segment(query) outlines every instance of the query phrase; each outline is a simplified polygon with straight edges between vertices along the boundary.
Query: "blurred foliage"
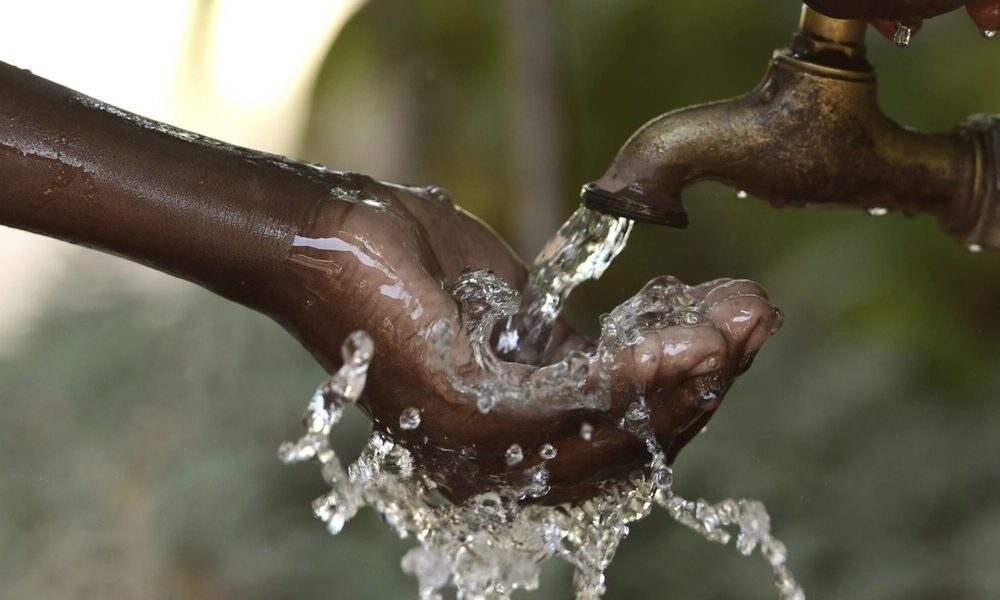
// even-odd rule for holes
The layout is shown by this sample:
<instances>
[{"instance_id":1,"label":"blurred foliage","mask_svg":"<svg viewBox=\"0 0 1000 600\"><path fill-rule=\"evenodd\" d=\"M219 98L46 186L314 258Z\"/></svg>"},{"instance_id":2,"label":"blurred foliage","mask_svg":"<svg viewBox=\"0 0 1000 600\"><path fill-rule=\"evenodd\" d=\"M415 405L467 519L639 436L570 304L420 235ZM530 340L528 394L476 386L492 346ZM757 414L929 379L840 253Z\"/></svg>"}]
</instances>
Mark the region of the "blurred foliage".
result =
<instances>
[{"instance_id":1,"label":"blurred foliage","mask_svg":"<svg viewBox=\"0 0 1000 600\"><path fill-rule=\"evenodd\" d=\"M602 282L590 284L571 303L572 316L584 329L651 277L668 272L691 282L732 275L757 279L787 313L786 325L729 395L724 409L677 463L677 488L688 497L753 496L766 502L810 598L886 599L997 598L1000 591L1000 254L972 255L942 235L930 220L774 209L717 185L701 185L687 196L692 225L687 233L643 227ZM296 433L301 406L322 373L276 326L201 292L157 301L127 294L84 259L53 300L49 315L16 355L0 362L0 540L0 595L10 597L412 598L416 586L398 571L403 544L367 512L334 540L310 517L308 503L322 488L314 469L280 467L273 450ZM498 2L374 0L359 13L332 48L316 87L306 158L388 179L445 185L459 202L508 235L512 156L509 67L505 51L511 25ZM567 180L582 183L599 176L625 138L646 120L673 107L741 94L757 82L773 48L787 42L797 18L797 3L553 0ZM1000 108L1000 43L981 40L963 14L930 21L905 52L870 34L870 56L880 70L882 103L889 115L923 129L947 129L971 114ZM773 598L765 564L702 541L659 515L636 526L609 573L607 598ZM566 598L568 573L557 567L535 597ZM336 432L343 449L358 448L365 430L360 416ZM564 208L568 215L577 199L568 188Z\"/></svg>"}]
</instances>

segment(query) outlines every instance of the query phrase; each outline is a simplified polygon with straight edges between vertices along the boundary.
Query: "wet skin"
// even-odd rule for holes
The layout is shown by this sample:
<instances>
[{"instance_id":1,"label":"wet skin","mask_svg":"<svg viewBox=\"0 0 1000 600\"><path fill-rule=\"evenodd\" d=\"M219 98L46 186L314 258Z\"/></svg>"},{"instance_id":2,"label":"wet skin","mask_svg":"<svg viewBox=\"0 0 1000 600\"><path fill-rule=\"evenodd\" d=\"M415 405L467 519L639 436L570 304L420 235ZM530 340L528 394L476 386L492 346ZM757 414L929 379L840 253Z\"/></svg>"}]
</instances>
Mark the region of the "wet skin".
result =
<instances>
[{"instance_id":1,"label":"wet skin","mask_svg":"<svg viewBox=\"0 0 1000 600\"><path fill-rule=\"evenodd\" d=\"M1000 30L1000 0L813 0L805 0L808 5L820 12L831 17L846 19L869 19L885 35L891 39L895 28L894 21L918 26L921 20L952 11L965 6L969 15L980 30Z\"/></svg>"},{"instance_id":2,"label":"wet skin","mask_svg":"<svg viewBox=\"0 0 1000 600\"><path fill-rule=\"evenodd\" d=\"M613 388L610 411L556 410L541 403L536 409L515 412L499 407L487 416L449 387L425 339L430 325L441 318L458 324L458 305L443 289L465 268L492 269L517 289L525 283L525 266L489 228L438 194L380 183L363 176L339 173L194 136L124 114L22 70L0 63L0 224L28 230L122 256L195 283L276 320L301 342L329 372L340 367L340 344L351 331L364 329L373 335L376 349L362 406L377 427L405 440L453 498L462 498L499 482L514 481L537 460L537 447L554 443L559 455L548 464L554 489L548 500L577 499L593 493L594 482L628 472L649 458L640 443L615 425L632 399L646 397L658 438L672 460L714 413L722 396L706 403L697 391L696 378L715 371L726 384L746 368L779 319L759 287L749 282L715 282L698 288L710 320L704 325L663 329L608 361L591 364L590 379L608 376ZM559 325L549 360L586 342L563 325ZM422 423L416 431L398 432L399 414L409 406L421 409ZM514 470L505 465L504 452L513 442L524 447L526 459ZM469 349L460 338L453 353L456 370L468 371ZM590 442L578 435L584 421L595 427ZM523 366L523 378L545 375L542 368Z\"/></svg>"},{"instance_id":3,"label":"wet skin","mask_svg":"<svg viewBox=\"0 0 1000 600\"><path fill-rule=\"evenodd\" d=\"M444 289L465 269L491 269L519 289L526 280L525 266L488 227L441 196L379 183L363 176L352 176L345 184L366 201L329 200L318 204L308 226L296 235L289 250L284 288L297 291L287 312L296 316L288 326L329 370L337 367L341 339L352 330L364 329L373 336L376 351L361 405L377 427L408 443L453 497L465 497L498 482L517 482L524 470L538 463L537 448L549 442L559 451L556 458L546 462L555 491L548 501L589 495L596 481L621 475L649 459L636 438L617 427L627 405L642 395L649 404L658 438L671 459L698 433L717 408L721 398L703 400L696 379L717 373L726 383L749 366L752 358L781 320L760 287L748 281L717 281L697 287L695 296L703 301L709 320L704 325L671 327L649 334L644 341L605 361L592 361L589 376L592 384L607 376L613 389L611 411L553 410L542 400L532 409L516 411L501 405L488 414L479 413L474 399L457 395L429 350L428 334L432 325L443 318L461 332L459 306ZM549 364L569 350L584 347L587 343L561 323L555 330L557 342L542 364ZM460 337L453 348L454 370L473 373L468 341ZM398 427L400 413L410 406L421 410L421 427L405 432ZM525 451L525 461L509 468L503 458L508 447L517 442ZM522 366L523 378L544 376L545 367ZM578 434L585 421L594 427L593 437L587 442Z\"/></svg>"}]
</instances>

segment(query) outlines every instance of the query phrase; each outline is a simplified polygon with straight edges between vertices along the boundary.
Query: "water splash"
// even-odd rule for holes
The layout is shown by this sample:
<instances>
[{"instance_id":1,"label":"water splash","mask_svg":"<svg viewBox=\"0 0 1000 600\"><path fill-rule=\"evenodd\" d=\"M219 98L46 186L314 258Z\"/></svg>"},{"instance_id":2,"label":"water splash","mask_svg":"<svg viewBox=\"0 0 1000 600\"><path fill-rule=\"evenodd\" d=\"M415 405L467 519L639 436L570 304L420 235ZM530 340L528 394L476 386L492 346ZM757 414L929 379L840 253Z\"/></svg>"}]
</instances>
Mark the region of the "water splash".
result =
<instances>
[{"instance_id":1,"label":"water splash","mask_svg":"<svg viewBox=\"0 0 1000 600\"><path fill-rule=\"evenodd\" d=\"M460 306L464 337L469 345L476 370L457 372L455 352L459 335L450 321L441 320L434 323L427 334L434 357L456 393L475 402L481 412L488 413L501 404L510 409L532 408L539 412L558 412L570 409L608 410L609 396L599 381L587 386L592 357L580 351L569 352L562 360L539 369L528 369L525 364L502 360L493 349L492 333L501 321L513 317L520 304L520 295L495 273L487 270L463 272L448 289Z\"/></svg>"},{"instance_id":2,"label":"water splash","mask_svg":"<svg viewBox=\"0 0 1000 600\"><path fill-rule=\"evenodd\" d=\"M371 337L356 331L343 344L344 365L310 398L303 418L304 436L278 448L283 463L317 463L330 491L313 501L313 512L334 535L364 506L372 507L401 538L413 537L418 544L402 557L402 570L416 577L421 600L439 600L445 587L454 587L457 599L508 599L513 591L537 589L542 564L548 559L560 559L573 566L575 597L579 600L598 600L606 590L604 574L631 525L660 505L675 520L714 542L726 544L735 537L737 550L746 556L758 549L770 565L781 600L804 600L804 594L786 567L786 547L770 534L770 517L761 503L751 500L691 501L674 494L674 474L650 424L650 409L641 397L628 406L618 426L643 442L650 459L624 479L604 482L591 499L573 504L544 505L532 502L550 493L549 473L545 461L557 458L556 447L545 444L537 451L543 462L524 468L519 483L501 485L459 503L449 500L435 481L419 469L411 450L382 431L373 432L358 458L345 469L329 444L329 435L348 405L356 402L362 393L373 352ZM521 298L500 278L490 271L471 271L462 274L448 289L461 305L461 333L446 321L435 322L426 336L457 395L468 397L485 413L503 402L511 408L555 404L554 409L590 407L605 411L611 400L607 385L587 383L590 363L640 342L649 331L675 325L696 325L706 318L692 288L671 277L658 278L601 319L601 337L591 356L577 351L551 366L535 369L501 359L493 349L492 336L498 324L516 314ZM586 278L599 275L621 249L631 224L613 223L595 213L579 212L561 229L563 243L595 244L587 250L542 253L536 270L567 268L574 271L548 287L540 284L530 293L526 316L550 327L570 289ZM453 369L457 337L464 336L473 369ZM398 423L403 430L421 427L419 408L401 410ZM511 444L503 455L508 466L515 467L526 459L521 445ZM709 377L703 380L703 394L716 394L718 382ZM590 442L595 427L584 422L578 435ZM519 336L514 352L529 338Z\"/></svg>"},{"instance_id":3,"label":"water splash","mask_svg":"<svg viewBox=\"0 0 1000 600\"><path fill-rule=\"evenodd\" d=\"M517 589L537 589L542 563L553 558L564 560L575 568L574 583L577 600L596 600L605 592L604 573L621 541L628 535L628 525L647 516L655 504L664 508L677 521L716 543L727 544L735 534L737 550L747 556L758 548L773 569L781 600L804 600L804 594L786 567L786 547L770 534L770 518L762 504L751 500L725 500L717 504L687 500L673 493L673 473L653 435L647 407L640 400L631 406L621 426L644 440L653 459L625 481L608 482L597 496L578 505L545 506L521 503L526 498L543 497L548 491L548 473L541 464L527 471L527 484L483 493L457 505L447 500L433 481L418 471L410 451L381 431L373 433L357 460L346 469L329 445L329 434L347 406L359 398L371 355L371 339L358 331L344 344L345 365L318 389L308 404L303 420L306 433L296 442L281 445L278 455L284 463L317 462L330 490L312 503L313 513L336 535L364 505L376 510L401 538L414 537L419 544L402 557L402 570L417 577L421 600L437 600L446 586L454 586L459 599L506 599ZM519 445L507 449L507 464L517 465L523 457Z\"/></svg>"},{"instance_id":4,"label":"water splash","mask_svg":"<svg viewBox=\"0 0 1000 600\"><path fill-rule=\"evenodd\" d=\"M399 420L399 425L402 430L408 431L417 429L421 423L421 417L419 409L412 407L408 407L401 412Z\"/></svg>"},{"instance_id":5,"label":"water splash","mask_svg":"<svg viewBox=\"0 0 1000 600\"><path fill-rule=\"evenodd\" d=\"M513 444L505 451L505 461L508 466L515 466L521 463L524 457L523 450L519 444Z\"/></svg>"},{"instance_id":6,"label":"water splash","mask_svg":"<svg viewBox=\"0 0 1000 600\"><path fill-rule=\"evenodd\" d=\"M536 365L547 348L554 325L571 291L585 281L600 278L614 259L624 248L633 227L632 220L608 216L581 206L563 225L534 261L524 293L525 303L518 317L511 320L498 345L499 350L509 361Z\"/></svg>"}]
</instances>

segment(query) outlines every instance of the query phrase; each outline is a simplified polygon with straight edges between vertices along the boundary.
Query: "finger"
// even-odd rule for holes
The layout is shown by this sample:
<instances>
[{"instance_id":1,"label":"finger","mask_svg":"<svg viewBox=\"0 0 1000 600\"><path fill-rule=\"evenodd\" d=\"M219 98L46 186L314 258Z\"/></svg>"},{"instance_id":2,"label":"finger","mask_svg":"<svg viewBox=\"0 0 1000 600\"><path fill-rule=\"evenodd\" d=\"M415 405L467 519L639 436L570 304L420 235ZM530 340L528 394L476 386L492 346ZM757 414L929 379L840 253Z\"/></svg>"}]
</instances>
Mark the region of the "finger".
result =
<instances>
[{"instance_id":1,"label":"finger","mask_svg":"<svg viewBox=\"0 0 1000 600\"><path fill-rule=\"evenodd\" d=\"M697 303L708 319L699 326L672 326L659 330L650 330L636 343L620 350L606 361L595 361L590 378L606 377L617 392L649 390L675 386L680 382L726 368L743 360L744 356L757 351L780 324L780 313L768 303L766 293L759 285L747 280L719 280L695 287L692 294L703 296Z\"/></svg>"},{"instance_id":2,"label":"finger","mask_svg":"<svg viewBox=\"0 0 1000 600\"><path fill-rule=\"evenodd\" d=\"M596 359L591 362L588 380L591 385L609 385L613 404L620 405L626 403L638 395L672 390L683 382L721 369L728 364L728 345L723 335L711 324L695 326L674 326L648 332L638 343L622 348L612 355Z\"/></svg>"},{"instance_id":3,"label":"finger","mask_svg":"<svg viewBox=\"0 0 1000 600\"><path fill-rule=\"evenodd\" d=\"M733 297L742 296L754 296L759 297L767 301L769 297L766 291L756 283L745 279L737 279L735 280L717 280L717 282L713 282L712 287L705 293L703 302L706 308L710 308L720 302Z\"/></svg>"},{"instance_id":4,"label":"finger","mask_svg":"<svg viewBox=\"0 0 1000 600\"><path fill-rule=\"evenodd\" d=\"M708 319L727 340L733 358L740 360L744 357L756 353L770 336L777 331L782 322L782 313L776 309L762 296L763 290L756 291L747 282L740 285L730 285L713 291L706 298Z\"/></svg>"},{"instance_id":5,"label":"finger","mask_svg":"<svg viewBox=\"0 0 1000 600\"><path fill-rule=\"evenodd\" d=\"M693 286L691 293L696 300L700 302L704 300L708 293L717 288L728 284L735 281L729 278L721 278L706 282Z\"/></svg>"},{"instance_id":6,"label":"finger","mask_svg":"<svg viewBox=\"0 0 1000 600\"><path fill-rule=\"evenodd\" d=\"M967 4L967 11L984 36L992 39L1000 28L1000 0L977 0Z\"/></svg>"},{"instance_id":7,"label":"finger","mask_svg":"<svg viewBox=\"0 0 1000 600\"><path fill-rule=\"evenodd\" d=\"M965 0L806 0L806 4L821 13L831 17L843 19L884 19L891 22L920 20L955 10L965 4Z\"/></svg>"}]
</instances>

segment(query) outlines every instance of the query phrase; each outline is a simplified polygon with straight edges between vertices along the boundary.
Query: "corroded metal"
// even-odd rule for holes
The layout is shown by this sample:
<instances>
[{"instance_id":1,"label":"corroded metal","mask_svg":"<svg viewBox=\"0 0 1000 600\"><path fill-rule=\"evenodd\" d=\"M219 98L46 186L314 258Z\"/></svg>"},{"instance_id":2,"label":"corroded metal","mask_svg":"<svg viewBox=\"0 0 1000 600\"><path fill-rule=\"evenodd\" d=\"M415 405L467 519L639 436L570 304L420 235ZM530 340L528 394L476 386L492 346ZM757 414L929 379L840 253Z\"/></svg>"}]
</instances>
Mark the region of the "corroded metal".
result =
<instances>
[{"instance_id":1,"label":"corroded metal","mask_svg":"<svg viewBox=\"0 0 1000 600\"><path fill-rule=\"evenodd\" d=\"M831 19L805 7L800 27L789 48L776 51L761 83L749 93L734 99L681 109L656 118L631 137L602 178L584 188L583 199L592 208L646 222L684 227L686 220L680 194L690 184L705 180L718 181L770 201L774 206L843 207L897 210L909 215L932 214L946 230L966 243L1000 248L1000 232L987 231L996 221L983 215L995 213L997 163L986 163L988 141L996 138L997 120L980 120L947 134L925 134L897 124L883 114L877 103L875 75L863 52L864 21Z\"/></svg>"}]
</instances>

